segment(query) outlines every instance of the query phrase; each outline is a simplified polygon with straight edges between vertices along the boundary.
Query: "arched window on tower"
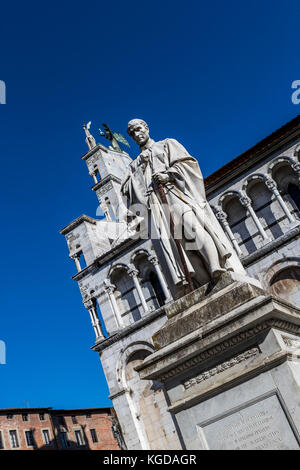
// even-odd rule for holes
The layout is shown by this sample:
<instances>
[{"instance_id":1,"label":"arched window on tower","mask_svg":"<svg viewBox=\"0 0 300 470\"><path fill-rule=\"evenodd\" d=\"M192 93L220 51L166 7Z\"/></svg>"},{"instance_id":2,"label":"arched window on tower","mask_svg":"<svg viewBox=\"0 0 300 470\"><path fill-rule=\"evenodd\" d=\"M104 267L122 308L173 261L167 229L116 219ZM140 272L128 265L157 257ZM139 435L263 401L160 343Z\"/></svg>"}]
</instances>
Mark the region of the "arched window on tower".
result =
<instances>
[{"instance_id":1,"label":"arched window on tower","mask_svg":"<svg viewBox=\"0 0 300 470\"><path fill-rule=\"evenodd\" d=\"M279 163L272 169L272 177L276 182L279 190L292 215L299 220L300 216L300 191L299 186L298 179L296 174L292 168L289 162L285 161Z\"/></svg>"},{"instance_id":2,"label":"arched window on tower","mask_svg":"<svg viewBox=\"0 0 300 470\"><path fill-rule=\"evenodd\" d=\"M100 180L101 179L100 176L99 170L97 166L98 165L94 165L94 170L92 174L93 180L94 178L94 183L97 184Z\"/></svg>"},{"instance_id":3,"label":"arched window on tower","mask_svg":"<svg viewBox=\"0 0 300 470\"><path fill-rule=\"evenodd\" d=\"M273 194L271 190L270 191L262 179L258 178L250 181L247 187L247 193L252 202L252 206L264 229L266 233L271 239L275 239L284 234L281 226L278 220L286 219L286 216L276 198Z\"/></svg>"},{"instance_id":4,"label":"arched window on tower","mask_svg":"<svg viewBox=\"0 0 300 470\"><path fill-rule=\"evenodd\" d=\"M252 219L247 212L245 207L241 203L239 199L237 193L233 195L229 195L224 199L222 204L222 208L228 217L227 219L232 232L238 243L244 255L250 254L255 251L258 247L256 244L257 233L257 229Z\"/></svg>"},{"instance_id":5,"label":"arched window on tower","mask_svg":"<svg viewBox=\"0 0 300 470\"><path fill-rule=\"evenodd\" d=\"M106 328L100 308L99 303L98 303L96 298L94 298L92 299L96 315L96 320L98 319L100 323L100 328L103 335L106 339L109 335L109 334ZM94 290L91 290L90 292L90 296L93 296L94 292Z\"/></svg>"},{"instance_id":6,"label":"arched window on tower","mask_svg":"<svg viewBox=\"0 0 300 470\"><path fill-rule=\"evenodd\" d=\"M123 321L126 326L137 321L141 319L141 310L142 310L132 277L131 278L125 268L120 266L119 268L114 270L110 277L111 283L115 285L116 289L114 293Z\"/></svg>"},{"instance_id":7,"label":"arched window on tower","mask_svg":"<svg viewBox=\"0 0 300 470\"><path fill-rule=\"evenodd\" d=\"M160 281L153 264L149 259L149 253L142 250L134 256L133 263L138 270L140 274L141 285L145 299L150 310L155 310L165 304L166 299L163 288Z\"/></svg>"},{"instance_id":8,"label":"arched window on tower","mask_svg":"<svg viewBox=\"0 0 300 470\"><path fill-rule=\"evenodd\" d=\"M300 266L289 266L278 273L273 277L270 283L270 292L274 295L282 298L299 306L300 304Z\"/></svg>"}]
</instances>

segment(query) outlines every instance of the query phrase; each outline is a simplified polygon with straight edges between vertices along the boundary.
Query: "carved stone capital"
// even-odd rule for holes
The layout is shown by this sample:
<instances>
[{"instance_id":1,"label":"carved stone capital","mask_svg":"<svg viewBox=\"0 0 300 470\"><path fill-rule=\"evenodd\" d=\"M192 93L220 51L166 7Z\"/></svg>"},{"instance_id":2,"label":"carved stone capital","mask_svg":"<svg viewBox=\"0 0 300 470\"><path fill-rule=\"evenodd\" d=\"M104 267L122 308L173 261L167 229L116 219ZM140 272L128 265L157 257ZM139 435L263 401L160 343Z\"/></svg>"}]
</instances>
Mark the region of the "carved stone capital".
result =
<instances>
[{"instance_id":1,"label":"carved stone capital","mask_svg":"<svg viewBox=\"0 0 300 470\"><path fill-rule=\"evenodd\" d=\"M139 273L139 272L136 268L132 268L128 270L128 273L131 278L137 277Z\"/></svg>"},{"instance_id":2,"label":"carved stone capital","mask_svg":"<svg viewBox=\"0 0 300 470\"><path fill-rule=\"evenodd\" d=\"M89 300L86 300L83 302L84 306L87 310L90 310L94 308L95 307L94 303L92 299L87 299Z\"/></svg>"},{"instance_id":3,"label":"carved stone capital","mask_svg":"<svg viewBox=\"0 0 300 470\"><path fill-rule=\"evenodd\" d=\"M103 287L106 293L110 294L114 292L116 290L116 286L111 283L107 278L105 281L104 279Z\"/></svg>"},{"instance_id":4,"label":"carved stone capital","mask_svg":"<svg viewBox=\"0 0 300 470\"><path fill-rule=\"evenodd\" d=\"M154 255L152 255L148 257L149 260L151 264L156 265L160 264L159 263L158 258Z\"/></svg>"},{"instance_id":5,"label":"carved stone capital","mask_svg":"<svg viewBox=\"0 0 300 470\"><path fill-rule=\"evenodd\" d=\"M244 195L240 195L239 199L241 203L244 207L249 208L251 205L251 200L248 196Z\"/></svg>"},{"instance_id":6,"label":"carved stone capital","mask_svg":"<svg viewBox=\"0 0 300 470\"><path fill-rule=\"evenodd\" d=\"M300 163L298 162L296 162L291 165L293 170L300 176Z\"/></svg>"},{"instance_id":7,"label":"carved stone capital","mask_svg":"<svg viewBox=\"0 0 300 470\"><path fill-rule=\"evenodd\" d=\"M271 178L265 178L265 183L268 189L272 192L276 192L277 190L277 185L275 181Z\"/></svg>"},{"instance_id":8,"label":"carved stone capital","mask_svg":"<svg viewBox=\"0 0 300 470\"><path fill-rule=\"evenodd\" d=\"M227 214L222 210L217 210L216 213L216 217L220 222L225 223L227 222Z\"/></svg>"}]
</instances>

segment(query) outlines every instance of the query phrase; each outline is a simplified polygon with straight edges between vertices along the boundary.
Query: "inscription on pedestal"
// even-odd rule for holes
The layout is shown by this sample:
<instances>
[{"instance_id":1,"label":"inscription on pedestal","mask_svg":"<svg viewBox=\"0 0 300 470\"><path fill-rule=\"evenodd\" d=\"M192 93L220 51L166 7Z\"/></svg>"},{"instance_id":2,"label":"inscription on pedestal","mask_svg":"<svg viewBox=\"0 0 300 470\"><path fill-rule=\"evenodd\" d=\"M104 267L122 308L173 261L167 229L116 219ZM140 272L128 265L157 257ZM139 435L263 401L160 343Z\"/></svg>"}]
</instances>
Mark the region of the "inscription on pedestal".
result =
<instances>
[{"instance_id":1,"label":"inscription on pedestal","mask_svg":"<svg viewBox=\"0 0 300 470\"><path fill-rule=\"evenodd\" d=\"M276 395L271 396L224 417L220 417L215 421L200 427L204 434L207 445L209 449L227 450L270 450L299 449L299 445L278 399Z\"/></svg>"}]
</instances>

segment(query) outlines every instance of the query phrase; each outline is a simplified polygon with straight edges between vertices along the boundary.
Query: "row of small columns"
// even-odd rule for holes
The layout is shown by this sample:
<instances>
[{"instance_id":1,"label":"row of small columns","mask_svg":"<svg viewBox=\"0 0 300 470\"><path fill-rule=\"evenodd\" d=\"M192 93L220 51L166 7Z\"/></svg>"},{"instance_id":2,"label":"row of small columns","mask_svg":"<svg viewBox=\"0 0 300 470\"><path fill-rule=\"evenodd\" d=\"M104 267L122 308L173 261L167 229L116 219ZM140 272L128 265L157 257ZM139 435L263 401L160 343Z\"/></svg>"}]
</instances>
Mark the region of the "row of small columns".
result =
<instances>
[{"instance_id":1,"label":"row of small columns","mask_svg":"<svg viewBox=\"0 0 300 470\"><path fill-rule=\"evenodd\" d=\"M118 327L124 326L121 315L114 293L116 286L111 283L107 278L104 282L104 288L109 298L110 303L113 311L116 322ZM150 310L148 306L141 286L140 281L138 276L139 272L134 266L130 266L127 272L133 280L134 284L144 311L144 312L149 314ZM172 300L165 280L160 267L157 257L152 255L148 256L149 261L153 264L160 283L166 299L165 304Z\"/></svg>"},{"instance_id":2,"label":"row of small columns","mask_svg":"<svg viewBox=\"0 0 300 470\"><path fill-rule=\"evenodd\" d=\"M246 209L247 212L250 216L254 222L260 234L265 241L271 241L264 229L261 223L252 206L252 201L243 191L239 191L237 194L240 202ZM281 207L284 212L290 223L294 223L295 220L289 209L280 194L276 183L273 179L269 177L264 177L266 178L261 178L265 183L267 187L274 195ZM243 254L236 240L227 220L227 215L224 211L220 209L216 209L216 216L223 226L224 229L228 235L238 255L241 256ZM298 165L297 172L299 175L299 181L300 179L300 164L295 164L294 166ZM226 197L226 193L221 199L222 200Z\"/></svg>"},{"instance_id":3,"label":"row of small columns","mask_svg":"<svg viewBox=\"0 0 300 470\"><path fill-rule=\"evenodd\" d=\"M80 272L82 270L79 259L81 255L81 253L77 253L73 255L70 257L74 260L76 267L77 271Z\"/></svg>"},{"instance_id":4,"label":"row of small columns","mask_svg":"<svg viewBox=\"0 0 300 470\"><path fill-rule=\"evenodd\" d=\"M90 315L91 321L95 334L97 340L104 339L105 337L100 321L98 316L97 311L96 305L92 299L85 301L84 304L85 307L88 311Z\"/></svg>"},{"instance_id":5,"label":"row of small columns","mask_svg":"<svg viewBox=\"0 0 300 470\"><path fill-rule=\"evenodd\" d=\"M91 175L93 179L95 184L99 183L98 182L97 175L96 177L96 172L93 172Z\"/></svg>"},{"instance_id":6,"label":"row of small columns","mask_svg":"<svg viewBox=\"0 0 300 470\"><path fill-rule=\"evenodd\" d=\"M124 326L121 315L116 299L114 295L114 291L116 290L116 286L111 283L107 278L104 282L104 289L108 296L111 307L113 312L117 327L119 328L122 326Z\"/></svg>"},{"instance_id":7,"label":"row of small columns","mask_svg":"<svg viewBox=\"0 0 300 470\"><path fill-rule=\"evenodd\" d=\"M108 221L112 221L112 217L111 216L108 208L104 202L100 203L100 206L105 216ZM96 167L92 173L90 173L90 177L91 175L95 184L96 184L99 182L97 177L98 171L98 170Z\"/></svg>"},{"instance_id":8,"label":"row of small columns","mask_svg":"<svg viewBox=\"0 0 300 470\"><path fill-rule=\"evenodd\" d=\"M165 298L165 303L172 301L172 298L168 289L167 284L164 277L158 260L156 256L152 255L149 255L148 258L149 260L153 265L163 291Z\"/></svg>"}]
</instances>

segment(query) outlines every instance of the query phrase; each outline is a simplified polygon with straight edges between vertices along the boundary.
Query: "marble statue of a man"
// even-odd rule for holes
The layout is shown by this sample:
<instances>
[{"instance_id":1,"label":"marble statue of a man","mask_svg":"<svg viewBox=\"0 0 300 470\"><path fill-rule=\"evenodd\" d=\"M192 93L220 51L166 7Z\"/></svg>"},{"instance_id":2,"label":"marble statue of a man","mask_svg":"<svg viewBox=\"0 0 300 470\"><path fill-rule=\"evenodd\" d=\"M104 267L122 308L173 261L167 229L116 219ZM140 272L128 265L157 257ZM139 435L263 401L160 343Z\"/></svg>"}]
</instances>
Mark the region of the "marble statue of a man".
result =
<instances>
[{"instance_id":1,"label":"marble statue of a man","mask_svg":"<svg viewBox=\"0 0 300 470\"><path fill-rule=\"evenodd\" d=\"M156 142L150 137L148 125L141 119L132 119L128 125L128 133L140 147L141 152L136 159L131 162L121 186L121 193L127 200L127 206L146 207L151 222L151 239L155 231L160 242L164 257L175 285L179 284L184 282L184 271L175 242L168 229L170 211L178 233L182 233L180 241L182 246L186 264L192 278L197 281L196 285L201 285L212 279L216 279L227 270L238 272L244 276L245 272L234 250L214 214L206 199L203 178L197 160L188 154L185 148L175 140L169 138ZM167 207L162 201L157 190L158 184L162 184L167 201ZM194 244L189 243L193 238ZM184 230L178 231L181 226Z\"/></svg>"}]
</instances>

